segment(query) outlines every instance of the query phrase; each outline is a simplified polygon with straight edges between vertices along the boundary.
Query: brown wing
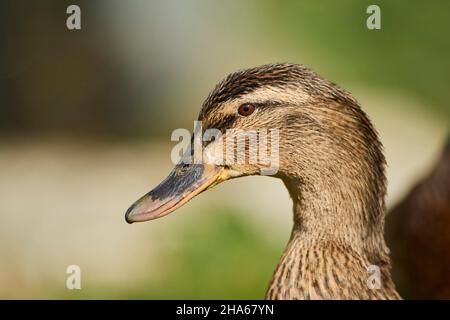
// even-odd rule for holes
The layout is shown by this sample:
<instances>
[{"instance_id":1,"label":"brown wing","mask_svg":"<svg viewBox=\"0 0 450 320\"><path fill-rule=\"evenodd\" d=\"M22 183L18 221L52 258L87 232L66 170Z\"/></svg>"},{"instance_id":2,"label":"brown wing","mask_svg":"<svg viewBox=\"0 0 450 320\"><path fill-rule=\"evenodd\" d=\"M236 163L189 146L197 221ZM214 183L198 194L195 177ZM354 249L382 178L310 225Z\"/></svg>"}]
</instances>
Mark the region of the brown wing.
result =
<instances>
[{"instance_id":1,"label":"brown wing","mask_svg":"<svg viewBox=\"0 0 450 320\"><path fill-rule=\"evenodd\" d=\"M450 138L443 154L429 175L417 184L402 201L388 214L386 225L387 241L392 251L393 275L399 292L405 298L440 299L450 299Z\"/></svg>"}]
</instances>

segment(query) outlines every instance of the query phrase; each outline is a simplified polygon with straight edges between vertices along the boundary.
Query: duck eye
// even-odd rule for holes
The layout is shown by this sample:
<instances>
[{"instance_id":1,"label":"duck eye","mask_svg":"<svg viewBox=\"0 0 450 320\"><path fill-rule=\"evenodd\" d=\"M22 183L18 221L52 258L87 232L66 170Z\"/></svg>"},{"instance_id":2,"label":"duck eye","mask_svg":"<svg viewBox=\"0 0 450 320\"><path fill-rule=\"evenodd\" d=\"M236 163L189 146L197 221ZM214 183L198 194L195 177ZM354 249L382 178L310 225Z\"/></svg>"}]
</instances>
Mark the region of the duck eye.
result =
<instances>
[{"instance_id":1,"label":"duck eye","mask_svg":"<svg viewBox=\"0 0 450 320\"><path fill-rule=\"evenodd\" d=\"M255 110L255 106L251 104L242 104L238 109L238 113L243 116L247 116L251 115L254 111Z\"/></svg>"}]
</instances>

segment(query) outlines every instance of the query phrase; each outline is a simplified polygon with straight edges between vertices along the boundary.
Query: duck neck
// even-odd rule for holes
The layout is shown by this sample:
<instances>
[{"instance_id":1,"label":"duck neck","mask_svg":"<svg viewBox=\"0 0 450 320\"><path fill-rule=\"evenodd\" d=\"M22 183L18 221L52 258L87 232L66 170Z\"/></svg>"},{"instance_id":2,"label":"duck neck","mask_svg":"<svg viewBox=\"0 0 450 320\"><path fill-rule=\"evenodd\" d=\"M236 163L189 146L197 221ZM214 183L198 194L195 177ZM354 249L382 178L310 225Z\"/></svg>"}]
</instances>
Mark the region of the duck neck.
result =
<instances>
[{"instance_id":1,"label":"duck neck","mask_svg":"<svg viewBox=\"0 0 450 320\"><path fill-rule=\"evenodd\" d=\"M340 243L344 243L354 250L370 256L384 248L383 230L384 226L384 193L377 192L384 187L364 189L368 183L360 182L354 182L351 177L340 176L331 180L321 179L320 183L313 183L292 179L284 181L293 200L293 213L294 223L291 237L310 242L324 241Z\"/></svg>"},{"instance_id":2,"label":"duck neck","mask_svg":"<svg viewBox=\"0 0 450 320\"><path fill-rule=\"evenodd\" d=\"M383 235L384 221L384 193L377 193L377 188L363 192L357 186L366 184L352 183L343 176L332 181L326 181L319 184L312 184L296 179L283 179L293 199L294 207L294 224L289 243L273 276L271 284L266 297L273 299L332 298L367 298L376 297L380 292L367 290L368 273L367 268L374 264L380 270L384 283L384 293L391 292L391 298L397 297L390 275L390 263Z\"/></svg>"}]
</instances>

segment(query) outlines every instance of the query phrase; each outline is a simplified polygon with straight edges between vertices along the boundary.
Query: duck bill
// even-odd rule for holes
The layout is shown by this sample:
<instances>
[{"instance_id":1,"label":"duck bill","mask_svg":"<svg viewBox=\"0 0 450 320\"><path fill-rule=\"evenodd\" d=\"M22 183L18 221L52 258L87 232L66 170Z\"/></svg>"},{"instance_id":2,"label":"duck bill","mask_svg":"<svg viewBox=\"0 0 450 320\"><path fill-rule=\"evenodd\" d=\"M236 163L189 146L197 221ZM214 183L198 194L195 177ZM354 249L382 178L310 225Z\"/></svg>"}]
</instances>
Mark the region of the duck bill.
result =
<instances>
[{"instance_id":1,"label":"duck bill","mask_svg":"<svg viewBox=\"0 0 450 320\"><path fill-rule=\"evenodd\" d=\"M209 188L226 179L225 169L219 166L207 164L199 164L185 165L179 164L173 170L166 179L155 188L135 202L126 212L125 218L128 223L141 222L159 218L168 214L180 207L194 197Z\"/></svg>"}]
</instances>

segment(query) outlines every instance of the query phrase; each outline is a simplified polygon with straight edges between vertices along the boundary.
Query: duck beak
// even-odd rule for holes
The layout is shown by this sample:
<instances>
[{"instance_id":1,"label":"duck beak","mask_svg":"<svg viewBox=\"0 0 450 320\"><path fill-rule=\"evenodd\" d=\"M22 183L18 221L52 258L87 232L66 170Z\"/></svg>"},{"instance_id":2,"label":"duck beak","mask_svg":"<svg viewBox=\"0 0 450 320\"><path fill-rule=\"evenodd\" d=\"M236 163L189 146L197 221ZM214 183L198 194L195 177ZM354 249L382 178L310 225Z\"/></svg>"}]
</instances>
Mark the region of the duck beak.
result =
<instances>
[{"instance_id":1,"label":"duck beak","mask_svg":"<svg viewBox=\"0 0 450 320\"><path fill-rule=\"evenodd\" d=\"M222 167L209 164L196 164L188 165L178 164L172 171L167 178L163 181L155 188L135 202L126 212L125 218L128 223L148 221L167 215L184 204L197 195L209 188L227 179L226 170Z\"/></svg>"}]
</instances>

